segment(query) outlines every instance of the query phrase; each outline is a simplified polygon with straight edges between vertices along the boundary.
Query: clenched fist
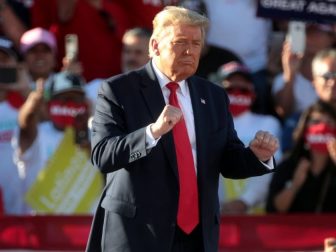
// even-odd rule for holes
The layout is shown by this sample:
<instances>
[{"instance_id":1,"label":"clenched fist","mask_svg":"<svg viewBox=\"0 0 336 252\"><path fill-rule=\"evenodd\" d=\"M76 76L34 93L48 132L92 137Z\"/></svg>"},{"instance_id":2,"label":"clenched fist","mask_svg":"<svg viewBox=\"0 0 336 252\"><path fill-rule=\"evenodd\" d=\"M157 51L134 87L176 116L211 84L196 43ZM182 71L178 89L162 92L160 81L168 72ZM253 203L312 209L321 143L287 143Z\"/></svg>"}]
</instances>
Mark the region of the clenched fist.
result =
<instances>
[{"instance_id":1,"label":"clenched fist","mask_svg":"<svg viewBox=\"0 0 336 252\"><path fill-rule=\"evenodd\" d=\"M269 133L265 131L258 131L255 136L253 140L250 142L249 146L252 151L257 157L259 160L263 161L267 161L272 157L279 147L279 143L278 139Z\"/></svg>"},{"instance_id":2,"label":"clenched fist","mask_svg":"<svg viewBox=\"0 0 336 252\"><path fill-rule=\"evenodd\" d=\"M158 118L155 123L151 125L151 131L154 138L157 139L168 132L179 122L183 115L181 110L178 108L170 105L166 105Z\"/></svg>"}]
</instances>

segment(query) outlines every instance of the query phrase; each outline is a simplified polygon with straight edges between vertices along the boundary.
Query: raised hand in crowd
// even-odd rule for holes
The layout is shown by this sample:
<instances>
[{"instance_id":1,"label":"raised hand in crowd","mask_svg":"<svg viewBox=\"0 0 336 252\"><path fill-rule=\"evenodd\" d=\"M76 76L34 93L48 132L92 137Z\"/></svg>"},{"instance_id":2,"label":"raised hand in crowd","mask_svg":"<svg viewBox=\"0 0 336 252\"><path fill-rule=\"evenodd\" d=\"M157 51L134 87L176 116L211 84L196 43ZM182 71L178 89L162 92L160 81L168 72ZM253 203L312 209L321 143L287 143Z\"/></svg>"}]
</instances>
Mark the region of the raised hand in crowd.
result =
<instances>
[{"instance_id":1,"label":"raised hand in crowd","mask_svg":"<svg viewBox=\"0 0 336 252\"><path fill-rule=\"evenodd\" d=\"M295 100L293 89L294 88L295 78L299 70L300 66L303 56L303 54L297 54L292 52L290 43L286 40L283 45L282 55L281 57L282 61L283 73L284 83L284 87L278 94L275 98L277 104L276 109L277 113L282 117L289 115L292 111Z\"/></svg>"},{"instance_id":2,"label":"raised hand in crowd","mask_svg":"<svg viewBox=\"0 0 336 252\"><path fill-rule=\"evenodd\" d=\"M20 138L19 143L20 149L20 153L23 153L30 147L37 135L37 126L41 118L41 113L43 112L44 104L43 96L44 94L44 87L45 83L44 79L41 78L36 81L36 89L30 92L25 103L22 106L19 112L18 120L20 129Z\"/></svg>"}]
</instances>

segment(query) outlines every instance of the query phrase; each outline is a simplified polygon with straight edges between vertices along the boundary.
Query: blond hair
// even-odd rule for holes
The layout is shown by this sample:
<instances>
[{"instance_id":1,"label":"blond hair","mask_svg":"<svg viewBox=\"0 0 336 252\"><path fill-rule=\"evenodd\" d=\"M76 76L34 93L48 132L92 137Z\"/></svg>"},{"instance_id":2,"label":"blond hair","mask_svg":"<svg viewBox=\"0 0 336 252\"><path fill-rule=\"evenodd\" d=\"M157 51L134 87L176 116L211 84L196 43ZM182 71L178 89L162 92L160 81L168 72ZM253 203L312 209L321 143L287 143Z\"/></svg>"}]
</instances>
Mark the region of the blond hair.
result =
<instances>
[{"instance_id":1,"label":"blond hair","mask_svg":"<svg viewBox=\"0 0 336 252\"><path fill-rule=\"evenodd\" d=\"M150 40L160 38L160 34L163 32L166 27L175 25L179 24L183 24L188 25L200 27L202 36L202 43L204 44L206 29L208 26L209 22L208 18L194 11L187 9L183 7L171 6L167 6L154 17L153 22L153 32ZM150 57L153 53L150 46Z\"/></svg>"},{"instance_id":2,"label":"blond hair","mask_svg":"<svg viewBox=\"0 0 336 252\"><path fill-rule=\"evenodd\" d=\"M312 72L314 77L321 76L319 75L323 74L321 71L321 66L320 64L324 62L327 59L331 59L336 60L336 50L334 49L326 49L322 50L316 54L312 62Z\"/></svg>"}]
</instances>

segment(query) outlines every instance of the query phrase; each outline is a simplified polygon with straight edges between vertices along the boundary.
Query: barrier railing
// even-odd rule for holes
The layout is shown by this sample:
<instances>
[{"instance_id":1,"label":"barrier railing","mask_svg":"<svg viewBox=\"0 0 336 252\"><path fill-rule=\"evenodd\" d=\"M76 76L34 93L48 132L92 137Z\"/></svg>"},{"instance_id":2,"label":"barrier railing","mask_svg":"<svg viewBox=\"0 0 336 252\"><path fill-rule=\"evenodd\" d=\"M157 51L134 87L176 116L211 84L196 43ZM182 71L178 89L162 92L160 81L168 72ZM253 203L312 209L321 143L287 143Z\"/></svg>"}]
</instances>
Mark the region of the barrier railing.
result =
<instances>
[{"instance_id":1,"label":"barrier railing","mask_svg":"<svg viewBox=\"0 0 336 252\"><path fill-rule=\"evenodd\" d=\"M298 215L269 215L247 216L233 216L223 217L221 221L220 246L221 250L233 252L254 251L262 252L265 251L322 251L324 238L329 237L336 237L336 214L321 215L302 214ZM70 251L83 251L85 247L91 224L92 216L2 216L0 219L0 249L16 249Z\"/></svg>"}]
</instances>

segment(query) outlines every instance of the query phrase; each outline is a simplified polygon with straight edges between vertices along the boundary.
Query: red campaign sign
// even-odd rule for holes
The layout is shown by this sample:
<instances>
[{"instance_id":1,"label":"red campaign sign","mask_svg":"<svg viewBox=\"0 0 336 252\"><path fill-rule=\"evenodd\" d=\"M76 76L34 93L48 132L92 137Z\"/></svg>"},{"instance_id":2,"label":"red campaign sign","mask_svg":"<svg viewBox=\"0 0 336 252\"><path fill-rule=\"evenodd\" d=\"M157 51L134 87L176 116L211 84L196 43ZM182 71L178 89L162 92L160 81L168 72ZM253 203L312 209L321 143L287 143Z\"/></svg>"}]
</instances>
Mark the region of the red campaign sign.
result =
<instances>
[{"instance_id":1,"label":"red campaign sign","mask_svg":"<svg viewBox=\"0 0 336 252\"><path fill-rule=\"evenodd\" d=\"M219 245L219 251L241 252L252 251L264 252L279 251L322 251L325 238L332 237L336 237L336 214L302 214L254 215L225 216L221 218ZM42 215L40 216L0 216L0 251L3 249L27 249L35 251L84 251L85 249L92 221L92 216L88 215L59 216L55 215Z\"/></svg>"},{"instance_id":2,"label":"red campaign sign","mask_svg":"<svg viewBox=\"0 0 336 252\"><path fill-rule=\"evenodd\" d=\"M336 22L336 0L258 0L257 16L275 19L300 20L304 21L325 22Z\"/></svg>"}]
</instances>

